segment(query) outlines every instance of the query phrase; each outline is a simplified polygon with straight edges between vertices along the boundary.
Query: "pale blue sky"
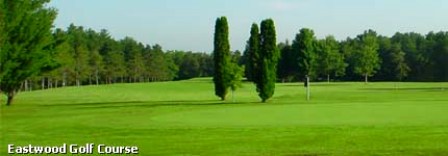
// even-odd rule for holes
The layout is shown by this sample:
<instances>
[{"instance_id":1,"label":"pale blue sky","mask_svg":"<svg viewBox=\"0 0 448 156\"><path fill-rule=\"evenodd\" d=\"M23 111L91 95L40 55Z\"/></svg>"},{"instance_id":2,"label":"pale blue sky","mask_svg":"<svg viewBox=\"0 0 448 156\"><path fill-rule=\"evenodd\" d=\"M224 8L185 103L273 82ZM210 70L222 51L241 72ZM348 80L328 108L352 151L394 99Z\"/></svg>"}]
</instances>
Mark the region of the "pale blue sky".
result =
<instances>
[{"instance_id":1,"label":"pale blue sky","mask_svg":"<svg viewBox=\"0 0 448 156\"><path fill-rule=\"evenodd\" d=\"M334 35L338 39L343 39L357 35L368 29L374 29L380 34L389 36L398 31L403 32L412 32L426 33L430 31L448 31L448 1L444 0L218 0L78 0L53 0L49 5L56 8L60 11L55 24L57 28L65 28L71 23L98 30L107 28L113 37L120 39L126 36L130 36L141 42L152 45L159 42L165 50L185 50L209 52L213 50L213 38L214 24L217 17L222 16L227 16L230 28L231 50L243 50L249 35L250 26L254 22L258 23L263 19L270 18L274 19L276 24L278 41L291 40L301 28L306 27L314 30L318 39L328 35Z\"/></svg>"}]
</instances>

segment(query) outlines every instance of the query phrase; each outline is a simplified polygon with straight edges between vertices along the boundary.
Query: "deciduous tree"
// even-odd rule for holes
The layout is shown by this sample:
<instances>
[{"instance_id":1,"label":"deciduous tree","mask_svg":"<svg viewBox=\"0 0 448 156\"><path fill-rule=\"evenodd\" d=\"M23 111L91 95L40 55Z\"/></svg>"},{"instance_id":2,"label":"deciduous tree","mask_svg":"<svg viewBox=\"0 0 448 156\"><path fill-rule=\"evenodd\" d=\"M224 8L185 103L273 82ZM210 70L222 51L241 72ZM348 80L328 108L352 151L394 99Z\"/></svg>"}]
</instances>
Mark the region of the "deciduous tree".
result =
<instances>
[{"instance_id":1,"label":"deciduous tree","mask_svg":"<svg viewBox=\"0 0 448 156\"><path fill-rule=\"evenodd\" d=\"M339 76L343 76L345 73L345 69L347 65L344 61L344 57L340 51L339 44L333 36L328 36L324 39L319 41L318 44L317 50L318 56L318 70L319 72L327 77L327 81L329 84L330 80L330 75Z\"/></svg>"},{"instance_id":2,"label":"deciduous tree","mask_svg":"<svg viewBox=\"0 0 448 156\"><path fill-rule=\"evenodd\" d=\"M357 41L358 42L359 42L355 55L357 59L356 58L355 65L355 73L364 76L366 85L368 83L368 79L371 75L372 77L380 67L380 61L378 52L379 46L377 39L377 34L373 30L369 30L364 32L364 34L358 36Z\"/></svg>"}]
</instances>

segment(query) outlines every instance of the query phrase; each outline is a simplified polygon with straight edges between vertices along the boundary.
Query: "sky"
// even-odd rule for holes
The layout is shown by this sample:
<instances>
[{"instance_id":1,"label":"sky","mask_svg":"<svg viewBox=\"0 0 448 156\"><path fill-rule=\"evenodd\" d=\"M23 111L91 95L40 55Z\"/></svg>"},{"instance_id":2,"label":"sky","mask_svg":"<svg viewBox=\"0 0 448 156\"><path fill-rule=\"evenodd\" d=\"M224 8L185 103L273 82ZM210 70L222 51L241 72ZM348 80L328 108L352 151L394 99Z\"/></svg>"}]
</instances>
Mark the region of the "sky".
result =
<instances>
[{"instance_id":1,"label":"sky","mask_svg":"<svg viewBox=\"0 0 448 156\"><path fill-rule=\"evenodd\" d=\"M244 50L249 34L252 23L260 23L263 19L272 18L275 22L278 42L292 40L301 28L310 28L314 30L317 38L323 38L328 35L333 35L340 40L355 36L368 29L372 29L381 35L390 36L398 32L416 32L425 34L431 31L448 31L448 1L444 0L52 0L48 6L58 9L58 16L55 22L55 27L66 29L71 23L96 30L107 29L114 38L121 39L127 36L131 37L142 43L151 45L159 44L166 50L180 50L200 52L211 52L213 48L214 25L217 17L226 16L229 24L231 50Z\"/></svg>"}]
</instances>

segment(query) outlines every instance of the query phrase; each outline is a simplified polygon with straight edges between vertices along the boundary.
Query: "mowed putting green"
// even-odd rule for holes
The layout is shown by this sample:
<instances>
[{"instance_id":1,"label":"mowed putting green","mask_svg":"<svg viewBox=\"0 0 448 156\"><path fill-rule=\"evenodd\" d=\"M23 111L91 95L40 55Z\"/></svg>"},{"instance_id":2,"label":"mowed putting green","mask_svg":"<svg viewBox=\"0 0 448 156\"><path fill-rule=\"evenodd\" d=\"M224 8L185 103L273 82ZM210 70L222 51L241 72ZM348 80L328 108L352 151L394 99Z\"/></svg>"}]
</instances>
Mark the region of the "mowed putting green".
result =
<instances>
[{"instance_id":1,"label":"mowed putting green","mask_svg":"<svg viewBox=\"0 0 448 156\"><path fill-rule=\"evenodd\" d=\"M227 102L222 102L215 97L211 79L205 78L175 82L105 85L97 86L75 87L20 93L11 107L1 106L1 142L0 155L5 155L7 144L24 145L60 145L64 143L84 145L88 143L115 145L134 145L140 147L140 155L448 155L448 83L371 83L367 85L363 83L312 83L312 101L306 102L303 85L296 83L277 84L275 96L267 103L260 103L253 84L247 83L235 93L234 103L230 95Z\"/></svg>"}]
</instances>

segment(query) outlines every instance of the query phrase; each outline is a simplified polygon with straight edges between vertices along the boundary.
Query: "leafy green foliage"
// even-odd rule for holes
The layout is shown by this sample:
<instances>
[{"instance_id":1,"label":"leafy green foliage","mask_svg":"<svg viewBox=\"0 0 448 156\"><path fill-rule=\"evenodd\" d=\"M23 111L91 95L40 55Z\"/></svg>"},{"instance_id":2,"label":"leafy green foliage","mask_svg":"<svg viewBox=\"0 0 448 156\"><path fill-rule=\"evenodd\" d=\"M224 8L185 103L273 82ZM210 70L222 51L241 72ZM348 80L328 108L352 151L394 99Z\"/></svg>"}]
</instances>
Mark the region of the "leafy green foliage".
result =
<instances>
[{"instance_id":1,"label":"leafy green foliage","mask_svg":"<svg viewBox=\"0 0 448 156\"><path fill-rule=\"evenodd\" d=\"M280 51L280 57L277 69L277 75L281 82L289 82L296 81L300 80L299 75L300 75L298 59L297 53L292 52L292 47L288 41L284 42L286 43L279 43L278 47Z\"/></svg>"},{"instance_id":2,"label":"leafy green foliage","mask_svg":"<svg viewBox=\"0 0 448 156\"><path fill-rule=\"evenodd\" d=\"M369 30L364 32L364 34L358 36L357 40L355 40L359 43L357 48L355 52L355 58L357 58L354 65L355 73L364 76L366 84L368 81L368 77L373 76L380 67L380 61L378 52L379 46L376 33L372 30Z\"/></svg>"},{"instance_id":3,"label":"leafy green foliage","mask_svg":"<svg viewBox=\"0 0 448 156\"><path fill-rule=\"evenodd\" d=\"M169 55L164 53L161 46L157 44L153 46L151 47L153 48L148 47L145 49L147 49L144 55L146 63L146 68L148 76L150 79L150 81L163 81L172 80L176 77L180 67L182 67L181 65L177 66L174 61L172 57Z\"/></svg>"},{"instance_id":4,"label":"leafy green foliage","mask_svg":"<svg viewBox=\"0 0 448 156\"><path fill-rule=\"evenodd\" d=\"M428 54L427 59L430 60L428 65L430 69L430 70L425 69L429 72L428 73L433 77L429 79L431 79L437 81L448 81L448 32L441 32L435 33L431 32L426 35L426 46L427 56Z\"/></svg>"},{"instance_id":5,"label":"leafy green foliage","mask_svg":"<svg viewBox=\"0 0 448 156\"><path fill-rule=\"evenodd\" d=\"M137 41L136 42L133 38L127 37L120 41L120 42L124 56L126 64L126 68L128 72L129 83L130 82L137 82L142 80L145 69L145 66L142 53L144 48L143 45L139 45Z\"/></svg>"},{"instance_id":6,"label":"leafy green foliage","mask_svg":"<svg viewBox=\"0 0 448 156\"><path fill-rule=\"evenodd\" d=\"M103 57L103 62L108 65L104 67L104 71L102 74L107 84L108 83L113 83L117 81L117 79L121 79L121 82L124 82L123 78L126 73L126 68L124 55L122 51L120 51L120 47L119 43L111 38L109 34L106 30L102 30L100 33L100 37L103 42L103 43L100 48L100 53Z\"/></svg>"},{"instance_id":7,"label":"leafy green foliage","mask_svg":"<svg viewBox=\"0 0 448 156\"><path fill-rule=\"evenodd\" d=\"M179 77L188 78L188 79L201 76L200 75L200 63L198 59L193 55L195 54L188 54L183 57L182 61L179 66L181 72L179 72Z\"/></svg>"},{"instance_id":8,"label":"leafy green foliage","mask_svg":"<svg viewBox=\"0 0 448 156\"><path fill-rule=\"evenodd\" d=\"M230 76L229 80L230 80L229 84L230 88L232 91L236 91L238 88L242 87L242 81L244 73L244 67L240 66L236 63L232 63L229 68L230 73L229 76Z\"/></svg>"},{"instance_id":9,"label":"leafy green foliage","mask_svg":"<svg viewBox=\"0 0 448 156\"><path fill-rule=\"evenodd\" d=\"M306 28L302 28L304 29L301 29L299 34L297 34L295 40L293 41L292 48L293 54L298 61L299 69L297 69L301 71L301 75L299 76L304 77L308 76L310 77L315 75L316 69L316 62L317 56L315 48L316 40L314 36L314 31L310 29Z\"/></svg>"},{"instance_id":10,"label":"leafy green foliage","mask_svg":"<svg viewBox=\"0 0 448 156\"><path fill-rule=\"evenodd\" d=\"M318 41L316 49L318 56L317 62L319 62L317 66L318 72L323 75L327 76L327 80L329 83L330 79L330 75L339 76L343 76L345 73L345 69L347 65L344 61L344 57L340 51L340 49L339 44L333 36L328 36L324 39Z\"/></svg>"},{"instance_id":11,"label":"leafy green foliage","mask_svg":"<svg viewBox=\"0 0 448 156\"><path fill-rule=\"evenodd\" d=\"M54 41L55 39L54 45L54 49L57 53L55 57L54 55L56 61L60 64L60 67L50 73L47 77L50 77L55 80L56 84L55 87L59 87L57 82L62 81L62 86L66 86L68 81L69 75L74 75L74 68L73 68L75 63L74 56L71 52L71 48L69 43L68 40L68 34L60 29L58 29L53 33Z\"/></svg>"},{"instance_id":12,"label":"leafy green foliage","mask_svg":"<svg viewBox=\"0 0 448 156\"><path fill-rule=\"evenodd\" d=\"M80 82L84 79L88 78L89 74L89 56L87 44L87 37L83 27L79 27L72 24L68 28L67 32L69 36L69 42L71 46L71 47L70 51L74 57L74 75L75 81L77 86L80 86L82 82Z\"/></svg>"},{"instance_id":13,"label":"leafy green foliage","mask_svg":"<svg viewBox=\"0 0 448 156\"><path fill-rule=\"evenodd\" d=\"M14 97L20 88L23 82L30 77L45 71L49 71L57 67L54 58L55 52L50 48L53 42L53 38L51 32L52 25L57 13L55 10L45 7L49 0L2 0L0 8L3 10L1 19L2 35L1 47L0 48L1 54L0 71L1 71L0 86L1 90L8 96L7 106L11 104Z\"/></svg>"},{"instance_id":14,"label":"leafy green foliage","mask_svg":"<svg viewBox=\"0 0 448 156\"><path fill-rule=\"evenodd\" d=\"M404 79L408 74L408 73L410 70L409 66L406 64L405 59L405 54L401 49L401 48L400 44L396 44L396 43L392 45L390 55L391 61L394 67L393 68L395 74L394 75L396 79L400 81Z\"/></svg>"},{"instance_id":15,"label":"leafy green foliage","mask_svg":"<svg viewBox=\"0 0 448 156\"><path fill-rule=\"evenodd\" d=\"M89 84L92 84L92 80L93 82L94 80L96 85L99 85L100 73L104 70L104 66L103 59L99 52L99 51L101 44L100 38L98 33L91 29L88 29L86 33L87 35L87 39L88 41L87 46L89 53L88 66L89 64Z\"/></svg>"},{"instance_id":16,"label":"leafy green foliage","mask_svg":"<svg viewBox=\"0 0 448 156\"><path fill-rule=\"evenodd\" d=\"M179 69L173 72L176 76L176 80L181 80L190 79L196 77L209 77L213 76L214 64L212 55L205 53L197 53L181 51L169 51L168 53L168 57L173 60L175 64Z\"/></svg>"}]
</instances>

